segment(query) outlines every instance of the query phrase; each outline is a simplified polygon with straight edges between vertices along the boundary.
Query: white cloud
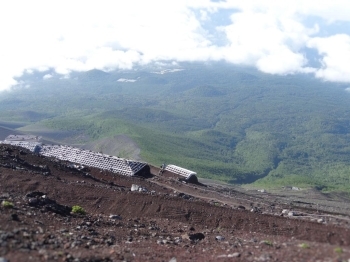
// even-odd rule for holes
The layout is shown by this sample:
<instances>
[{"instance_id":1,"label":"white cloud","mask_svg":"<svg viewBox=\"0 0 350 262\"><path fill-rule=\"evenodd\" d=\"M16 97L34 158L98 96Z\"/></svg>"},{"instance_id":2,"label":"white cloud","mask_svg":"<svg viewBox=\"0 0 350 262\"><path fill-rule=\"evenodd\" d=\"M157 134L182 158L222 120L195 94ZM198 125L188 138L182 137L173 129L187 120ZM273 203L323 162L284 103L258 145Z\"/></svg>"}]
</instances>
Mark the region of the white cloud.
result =
<instances>
[{"instance_id":1,"label":"white cloud","mask_svg":"<svg viewBox=\"0 0 350 262\"><path fill-rule=\"evenodd\" d=\"M323 57L321 61L323 66L316 71L316 76L327 80L334 81L350 82L350 68L349 64L350 58L350 36L342 34L343 35L335 35L330 37L322 38L317 37L312 39L308 42L309 47L316 48L322 57Z\"/></svg>"},{"instance_id":2,"label":"white cloud","mask_svg":"<svg viewBox=\"0 0 350 262\"><path fill-rule=\"evenodd\" d=\"M226 60L233 63L256 66L260 71L276 74L284 74L315 71L317 77L333 81L349 81L348 60L349 34L331 35L326 38L318 35L324 25L315 23L307 24L308 17L317 17L329 25L350 21L350 3L346 0L326 0L319 2L311 0L271 0L261 1L251 0L241 1L179 0L175 1L153 0L146 1L136 0L125 1L97 0L76 1L14 0L0 2L0 9L0 91L18 83L14 80L26 71L55 69L56 73L66 75L73 71L84 71L96 68L107 71L118 68L129 69L136 64L145 64L158 61L193 61ZM312 69L308 66L308 62L302 51L306 47L318 50L324 67ZM218 32L228 40L226 45L215 43L215 36ZM214 20L225 10L232 14L223 22Z\"/></svg>"},{"instance_id":3,"label":"white cloud","mask_svg":"<svg viewBox=\"0 0 350 262\"><path fill-rule=\"evenodd\" d=\"M306 62L302 55L298 53L300 49L305 43L313 31L302 26L299 22L295 21L288 17L276 17L263 13L246 12L248 13L236 13L231 16L232 24L223 29L226 33L230 43L228 60L235 63L244 63L257 66L261 71L269 73L276 73L281 74L301 71Z\"/></svg>"},{"instance_id":4,"label":"white cloud","mask_svg":"<svg viewBox=\"0 0 350 262\"><path fill-rule=\"evenodd\" d=\"M129 79L121 78L116 81L118 82L126 82L129 83L127 82L132 83L137 81L137 79Z\"/></svg>"},{"instance_id":5,"label":"white cloud","mask_svg":"<svg viewBox=\"0 0 350 262\"><path fill-rule=\"evenodd\" d=\"M49 79L53 77L52 74L45 74L43 77L44 81L46 79Z\"/></svg>"}]
</instances>

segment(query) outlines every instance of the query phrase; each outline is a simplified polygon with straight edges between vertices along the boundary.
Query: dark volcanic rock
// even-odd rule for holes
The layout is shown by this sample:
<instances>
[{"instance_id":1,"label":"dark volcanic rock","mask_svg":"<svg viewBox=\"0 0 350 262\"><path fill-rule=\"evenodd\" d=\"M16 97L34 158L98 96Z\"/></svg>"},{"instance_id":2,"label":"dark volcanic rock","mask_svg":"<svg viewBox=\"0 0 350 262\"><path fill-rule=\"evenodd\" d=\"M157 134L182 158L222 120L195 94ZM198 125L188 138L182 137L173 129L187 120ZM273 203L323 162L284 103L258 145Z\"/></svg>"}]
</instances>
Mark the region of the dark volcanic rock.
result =
<instances>
[{"instance_id":1,"label":"dark volcanic rock","mask_svg":"<svg viewBox=\"0 0 350 262\"><path fill-rule=\"evenodd\" d=\"M30 193L26 194L28 201L29 206L32 206L38 208L43 208L43 210L52 212L63 216L69 216L72 209L72 208L68 206L59 204L54 200L48 198L46 194L42 192L35 191Z\"/></svg>"},{"instance_id":2,"label":"dark volcanic rock","mask_svg":"<svg viewBox=\"0 0 350 262\"><path fill-rule=\"evenodd\" d=\"M195 233L193 234L189 234L189 238L190 240L195 241L201 240L205 238L205 235L202 233Z\"/></svg>"}]
</instances>

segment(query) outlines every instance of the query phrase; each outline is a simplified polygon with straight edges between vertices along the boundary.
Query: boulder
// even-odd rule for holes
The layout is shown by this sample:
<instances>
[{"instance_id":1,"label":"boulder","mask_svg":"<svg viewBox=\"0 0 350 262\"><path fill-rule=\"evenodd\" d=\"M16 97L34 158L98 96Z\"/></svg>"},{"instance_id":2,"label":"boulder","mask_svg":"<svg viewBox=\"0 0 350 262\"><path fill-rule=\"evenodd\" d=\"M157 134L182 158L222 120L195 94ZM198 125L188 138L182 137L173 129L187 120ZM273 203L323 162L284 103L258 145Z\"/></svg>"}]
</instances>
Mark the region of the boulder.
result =
<instances>
[{"instance_id":1,"label":"boulder","mask_svg":"<svg viewBox=\"0 0 350 262\"><path fill-rule=\"evenodd\" d=\"M281 213L283 214L281 215L287 215L289 211L288 209L283 209Z\"/></svg>"},{"instance_id":2,"label":"boulder","mask_svg":"<svg viewBox=\"0 0 350 262\"><path fill-rule=\"evenodd\" d=\"M122 220L122 217L118 215L110 215L109 218L115 220Z\"/></svg>"},{"instance_id":3,"label":"boulder","mask_svg":"<svg viewBox=\"0 0 350 262\"><path fill-rule=\"evenodd\" d=\"M139 185L133 184L132 183L131 190L132 191L139 191L140 187Z\"/></svg>"},{"instance_id":4,"label":"boulder","mask_svg":"<svg viewBox=\"0 0 350 262\"><path fill-rule=\"evenodd\" d=\"M289 213L288 211L288 216L292 217L295 216L295 212L291 211Z\"/></svg>"},{"instance_id":5,"label":"boulder","mask_svg":"<svg viewBox=\"0 0 350 262\"><path fill-rule=\"evenodd\" d=\"M195 233L193 234L189 234L189 239L193 241L197 241L201 240L205 238L205 235L202 233Z\"/></svg>"}]
</instances>

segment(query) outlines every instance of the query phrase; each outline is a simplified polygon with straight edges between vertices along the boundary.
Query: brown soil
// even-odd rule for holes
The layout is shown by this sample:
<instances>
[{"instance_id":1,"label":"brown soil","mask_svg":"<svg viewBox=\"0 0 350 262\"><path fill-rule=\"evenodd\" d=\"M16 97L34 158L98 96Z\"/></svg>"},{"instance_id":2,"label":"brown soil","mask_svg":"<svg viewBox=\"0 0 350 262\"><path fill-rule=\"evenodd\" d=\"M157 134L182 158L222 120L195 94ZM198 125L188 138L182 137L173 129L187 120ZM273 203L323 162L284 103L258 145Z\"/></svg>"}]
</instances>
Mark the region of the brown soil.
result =
<instances>
[{"instance_id":1,"label":"brown soil","mask_svg":"<svg viewBox=\"0 0 350 262\"><path fill-rule=\"evenodd\" d=\"M312 204L296 206L283 202L283 197L242 191L232 188L213 185L196 185L182 183L172 174L166 172L161 176L157 176L159 170L155 167L151 167L151 173L155 174L152 178L129 177L121 176L97 169L79 170L68 168L66 163L57 160L35 155L15 147L0 145L0 201L7 201L13 203L13 207L0 206L0 260L15 261L219 261L344 261L350 258L350 239L349 218L346 212L333 212L326 210L314 209ZM71 208L74 204L85 208L85 215L71 213ZM136 184L146 189L142 192L130 192L131 184ZM282 215L283 208L294 212L292 216Z\"/></svg>"}]
</instances>

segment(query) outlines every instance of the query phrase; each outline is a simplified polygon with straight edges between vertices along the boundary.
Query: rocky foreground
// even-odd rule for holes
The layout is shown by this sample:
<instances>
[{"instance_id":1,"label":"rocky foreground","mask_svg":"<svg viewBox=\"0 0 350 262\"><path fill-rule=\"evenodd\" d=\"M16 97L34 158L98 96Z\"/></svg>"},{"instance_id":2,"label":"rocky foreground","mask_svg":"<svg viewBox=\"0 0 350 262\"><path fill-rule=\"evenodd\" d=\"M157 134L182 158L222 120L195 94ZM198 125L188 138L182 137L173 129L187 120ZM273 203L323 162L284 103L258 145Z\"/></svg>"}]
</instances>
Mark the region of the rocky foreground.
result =
<instances>
[{"instance_id":1,"label":"rocky foreground","mask_svg":"<svg viewBox=\"0 0 350 262\"><path fill-rule=\"evenodd\" d=\"M322 213L318 210L308 209L309 216L305 216L305 209L292 209L277 202L266 202L254 196L244 196L233 190L218 192L209 186L184 184L168 173L158 177L156 168L152 168L154 176L146 179L142 178L121 176L96 169L73 169L67 163L36 155L19 148L0 145L0 261L189 261L348 261L350 257L350 232L347 215L343 214Z\"/></svg>"}]
</instances>

